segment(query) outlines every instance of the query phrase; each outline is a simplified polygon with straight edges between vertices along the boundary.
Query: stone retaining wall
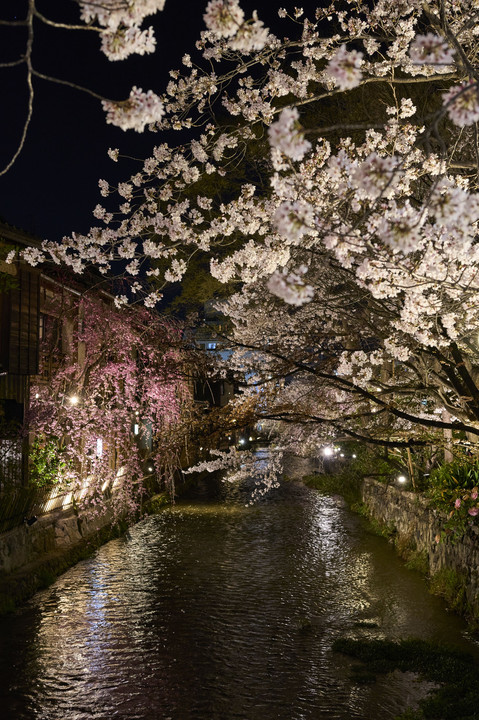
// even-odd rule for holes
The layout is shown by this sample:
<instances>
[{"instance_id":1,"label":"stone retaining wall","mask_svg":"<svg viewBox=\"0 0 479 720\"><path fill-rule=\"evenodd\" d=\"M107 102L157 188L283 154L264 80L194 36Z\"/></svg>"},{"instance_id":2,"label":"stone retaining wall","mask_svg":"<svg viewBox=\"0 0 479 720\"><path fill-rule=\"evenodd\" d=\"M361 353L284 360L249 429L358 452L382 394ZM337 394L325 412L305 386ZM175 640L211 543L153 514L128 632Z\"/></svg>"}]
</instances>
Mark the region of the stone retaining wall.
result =
<instances>
[{"instance_id":1,"label":"stone retaining wall","mask_svg":"<svg viewBox=\"0 0 479 720\"><path fill-rule=\"evenodd\" d=\"M88 556L101 545L118 536L127 529L127 523L122 520L114 522L113 512L109 509L95 519L79 518L72 510L55 512L39 517L37 521L31 525L25 524L8 532L0 534L0 615L10 611L31 597L38 590L49 585L61 574L80 560ZM143 511L150 514L160 511L169 501L167 493L159 493L148 500L143 507Z\"/></svg>"},{"instance_id":2,"label":"stone retaining wall","mask_svg":"<svg viewBox=\"0 0 479 720\"><path fill-rule=\"evenodd\" d=\"M61 552L87 540L103 528L110 525L112 521L112 512L106 512L94 520L80 519L71 511L67 512L51 513L41 517L32 525L25 524L0 535L0 573L8 574L19 570L25 566L43 560L46 555Z\"/></svg>"},{"instance_id":3,"label":"stone retaining wall","mask_svg":"<svg viewBox=\"0 0 479 720\"><path fill-rule=\"evenodd\" d=\"M455 577L455 592L461 594L461 602L457 609L479 619L479 533L476 527L472 528L468 534L454 544L448 540L437 543L435 538L441 531L441 514L429 506L428 501L414 493L403 490L391 485L387 486L374 480L366 478L363 482L361 490L363 500L371 517L397 534L397 543L425 554L429 565L429 573L434 587L434 577L445 576L449 573L449 585Z\"/></svg>"}]
</instances>

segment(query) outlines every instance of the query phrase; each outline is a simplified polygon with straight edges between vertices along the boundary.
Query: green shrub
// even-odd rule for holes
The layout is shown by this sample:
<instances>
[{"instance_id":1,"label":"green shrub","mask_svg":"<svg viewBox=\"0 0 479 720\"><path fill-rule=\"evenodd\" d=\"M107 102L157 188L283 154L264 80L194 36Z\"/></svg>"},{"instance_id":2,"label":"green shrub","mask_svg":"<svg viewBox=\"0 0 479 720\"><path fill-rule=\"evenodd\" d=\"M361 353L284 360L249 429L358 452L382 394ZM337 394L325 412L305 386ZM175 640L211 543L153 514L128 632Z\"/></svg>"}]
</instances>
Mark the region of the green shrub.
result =
<instances>
[{"instance_id":1,"label":"green shrub","mask_svg":"<svg viewBox=\"0 0 479 720\"><path fill-rule=\"evenodd\" d=\"M456 571L451 568L442 568L431 578L430 587L432 593L444 597L449 607L461 614L469 613L466 595L467 579L465 575Z\"/></svg>"},{"instance_id":2,"label":"green shrub","mask_svg":"<svg viewBox=\"0 0 479 720\"><path fill-rule=\"evenodd\" d=\"M450 536L454 539L463 536L470 526L477 523L476 519L479 515L479 459L462 458L442 465L431 473L428 494L434 507L447 514L447 519L441 533L442 538Z\"/></svg>"},{"instance_id":3,"label":"green shrub","mask_svg":"<svg viewBox=\"0 0 479 720\"><path fill-rule=\"evenodd\" d=\"M380 481L388 482L399 470L403 470L405 465L403 458L399 455L394 455L386 451L381 451L363 444L355 443L348 443L346 447L348 454L357 456L351 460L350 471L360 477L372 477Z\"/></svg>"},{"instance_id":4,"label":"green shrub","mask_svg":"<svg viewBox=\"0 0 479 720\"><path fill-rule=\"evenodd\" d=\"M48 487L61 482L68 468L68 463L65 459L61 449L54 440L43 440L39 437L30 445L29 461L30 465L29 470L30 483L38 487Z\"/></svg>"}]
</instances>

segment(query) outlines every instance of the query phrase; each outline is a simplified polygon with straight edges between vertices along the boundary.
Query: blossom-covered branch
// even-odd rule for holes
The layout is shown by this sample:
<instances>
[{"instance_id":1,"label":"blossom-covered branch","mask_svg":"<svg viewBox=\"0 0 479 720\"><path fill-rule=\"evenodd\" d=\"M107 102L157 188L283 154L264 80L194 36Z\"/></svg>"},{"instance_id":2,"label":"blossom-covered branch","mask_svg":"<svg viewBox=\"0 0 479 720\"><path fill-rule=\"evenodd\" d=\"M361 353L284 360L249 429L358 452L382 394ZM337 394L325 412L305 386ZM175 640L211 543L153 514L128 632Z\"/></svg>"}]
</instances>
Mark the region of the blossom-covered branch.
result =
<instances>
[{"instance_id":1,"label":"blossom-covered branch","mask_svg":"<svg viewBox=\"0 0 479 720\"><path fill-rule=\"evenodd\" d=\"M107 273L119 260L129 275L149 277L153 287L145 302L153 306L166 283L182 281L191 258L200 254L210 257L210 272L218 281L236 283L242 290L221 307L233 323L234 343L259 350L253 368L246 354L237 358L238 374L242 363L263 380L267 373L286 378L293 370L295 379L264 397L264 402L290 404L308 388L307 375L314 375L308 398L323 410L305 412L334 422L373 441L421 439L427 427L434 435L457 428L476 437L479 426L479 252L476 240L479 214L477 121L479 117L477 64L479 55L474 1L358 2L346 9L341 1L319 8L308 18L299 9L294 12L298 34L267 31L256 14L247 20L237 0L210 0L205 11L206 28L195 48L185 54L183 70L175 70L160 100L163 116L151 129L187 131L189 140L175 147L161 138L131 176L116 186L99 181L104 203L95 207L95 217L102 222L85 235L74 234L60 246L46 243L43 252L81 272L91 262ZM245 181L227 186L237 169L244 168Z\"/></svg>"}]
</instances>

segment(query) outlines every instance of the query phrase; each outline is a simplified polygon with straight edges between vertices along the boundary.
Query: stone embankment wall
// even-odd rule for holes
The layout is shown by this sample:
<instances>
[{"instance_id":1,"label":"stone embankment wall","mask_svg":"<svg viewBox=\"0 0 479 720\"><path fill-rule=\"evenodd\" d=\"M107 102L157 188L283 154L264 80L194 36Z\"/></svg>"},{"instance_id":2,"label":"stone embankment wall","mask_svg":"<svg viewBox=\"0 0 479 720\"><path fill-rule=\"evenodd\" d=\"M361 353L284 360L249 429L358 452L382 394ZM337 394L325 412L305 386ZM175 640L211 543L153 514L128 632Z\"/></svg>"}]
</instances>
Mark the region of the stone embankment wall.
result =
<instances>
[{"instance_id":1,"label":"stone embankment wall","mask_svg":"<svg viewBox=\"0 0 479 720\"><path fill-rule=\"evenodd\" d=\"M48 554L61 552L87 540L95 535L98 531L112 522L112 513L105 513L100 517L94 520L79 519L73 512L67 514L59 512L39 517L37 521L31 525L24 524L0 535L0 573L12 573L26 566L44 559Z\"/></svg>"},{"instance_id":2,"label":"stone embankment wall","mask_svg":"<svg viewBox=\"0 0 479 720\"><path fill-rule=\"evenodd\" d=\"M88 556L100 545L119 534L119 529L112 527L112 514L108 511L94 520L80 519L72 511L66 512L50 513L41 517L32 525L25 524L0 535L0 614L10 611L33 595L38 590L49 585L59 575L81 559Z\"/></svg>"},{"instance_id":3,"label":"stone embankment wall","mask_svg":"<svg viewBox=\"0 0 479 720\"><path fill-rule=\"evenodd\" d=\"M113 511L107 510L97 518L78 517L73 511L53 512L41 517L32 525L25 524L5 533L0 534L0 614L13 610L15 606L25 601L38 590L51 584L56 577L80 560L90 555L98 547L121 534L127 527L127 523L113 519ZM151 498L143 507L143 511L149 513L157 511L168 502L167 495L162 493Z\"/></svg>"},{"instance_id":4,"label":"stone embankment wall","mask_svg":"<svg viewBox=\"0 0 479 720\"><path fill-rule=\"evenodd\" d=\"M457 610L477 620L479 616L479 530L473 526L467 535L454 543L449 540L437 542L436 538L440 533L444 519L438 511L430 507L427 500L414 493L406 491L391 485L387 486L374 480L366 478L363 482L361 490L362 498L370 517L389 529L398 547L422 554L427 560L432 588L445 596L447 601Z\"/></svg>"}]
</instances>

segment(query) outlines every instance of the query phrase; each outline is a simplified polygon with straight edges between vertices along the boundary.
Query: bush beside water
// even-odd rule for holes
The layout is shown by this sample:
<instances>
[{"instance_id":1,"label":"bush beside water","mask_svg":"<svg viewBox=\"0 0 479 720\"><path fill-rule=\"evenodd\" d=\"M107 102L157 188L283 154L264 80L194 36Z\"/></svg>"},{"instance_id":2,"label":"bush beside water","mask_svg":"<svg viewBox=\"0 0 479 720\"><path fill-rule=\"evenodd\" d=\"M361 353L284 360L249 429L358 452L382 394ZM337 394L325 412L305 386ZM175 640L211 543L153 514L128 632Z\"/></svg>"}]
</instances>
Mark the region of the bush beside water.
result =
<instances>
[{"instance_id":1,"label":"bush beside water","mask_svg":"<svg viewBox=\"0 0 479 720\"><path fill-rule=\"evenodd\" d=\"M352 680L359 684L373 683L378 675L383 675L397 670L417 673L421 679L436 683L437 687L431 690L425 699L421 700L417 711L409 710L402 714L397 720L472 720L478 717L479 699L479 676L477 664L472 656L461 651L438 644L417 639L407 639L396 642L385 640L358 640L347 638L340 638L333 643L333 650L349 655L360 662L352 668Z\"/></svg>"}]
</instances>

